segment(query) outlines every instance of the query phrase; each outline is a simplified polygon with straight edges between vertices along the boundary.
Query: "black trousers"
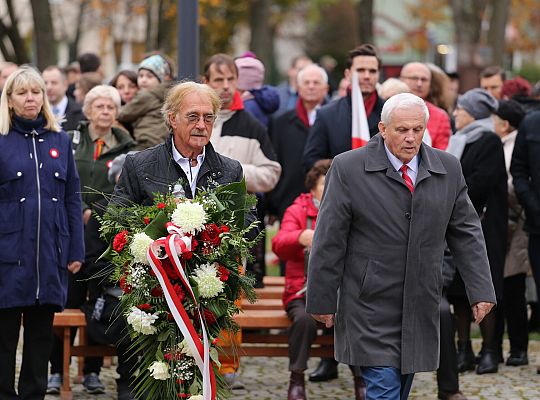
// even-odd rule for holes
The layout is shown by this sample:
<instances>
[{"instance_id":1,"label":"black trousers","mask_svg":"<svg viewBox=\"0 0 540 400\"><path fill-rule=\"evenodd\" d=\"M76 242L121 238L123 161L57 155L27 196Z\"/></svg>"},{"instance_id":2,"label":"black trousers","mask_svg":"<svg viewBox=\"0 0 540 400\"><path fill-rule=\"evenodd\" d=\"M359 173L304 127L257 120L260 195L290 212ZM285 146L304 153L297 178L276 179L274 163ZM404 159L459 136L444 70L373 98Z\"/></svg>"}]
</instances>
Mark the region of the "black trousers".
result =
<instances>
[{"instance_id":1,"label":"black trousers","mask_svg":"<svg viewBox=\"0 0 540 400\"><path fill-rule=\"evenodd\" d=\"M69 274L68 298L67 299L66 308L80 308L86 301L88 289L88 285L87 281L81 279L81 274ZM51 366L50 373L52 374L57 373L62 374L63 368L63 345L62 338L58 337L55 335L53 339L53 343L50 355L50 360ZM103 362L103 357L84 357L84 363L83 372L85 375L93 372L99 375ZM71 344L73 345L77 329L73 328L71 331ZM91 341L91 339L88 339L88 345L96 344Z\"/></svg>"},{"instance_id":2,"label":"black trousers","mask_svg":"<svg viewBox=\"0 0 540 400\"><path fill-rule=\"evenodd\" d=\"M525 351L526 352L528 348L528 330L527 307L525 295L526 285L526 273L516 275L504 278L504 315L507 325L508 334L510 343L510 353Z\"/></svg>"},{"instance_id":3,"label":"black trousers","mask_svg":"<svg viewBox=\"0 0 540 400\"><path fill-rule=\"evenodd\" d=\"M52 329L55 307L48 305L35 305L37 306L4 309L0 309L0 400L39 400L44 399L47 385L47 372L48 360L52 343ZM21 319L24 327L22 364L18 384L18 396L15 390L15 372L17 347L21 325Z\"/></svg>"},{"instance_id":4,"label":"black trousers","mask_svg":"<svg viewBox=\"0 0 540 400\"><path fill-rule=\"evenodd\" d=\"M289 371L304 371L307 367L307 362L309 358L309 350L317 335L317 323L305 310L305 298L292 300L287 306L287 314L292 323L288 330L289 360Z\"/></svg>"},{"instance_id":5,"label":"black trousers","mask_svg":"<svg viewBox=\"0 0 540 400\"><path fill-rule=\"evenodd\" d=\"M451 394L459 392L459 382L457 366L457 353L455 345L455 331L454 318L451 312L449 302L443 293L440 306L440 363L437 372L438 393Z\"/></svg>"}]
</instances>

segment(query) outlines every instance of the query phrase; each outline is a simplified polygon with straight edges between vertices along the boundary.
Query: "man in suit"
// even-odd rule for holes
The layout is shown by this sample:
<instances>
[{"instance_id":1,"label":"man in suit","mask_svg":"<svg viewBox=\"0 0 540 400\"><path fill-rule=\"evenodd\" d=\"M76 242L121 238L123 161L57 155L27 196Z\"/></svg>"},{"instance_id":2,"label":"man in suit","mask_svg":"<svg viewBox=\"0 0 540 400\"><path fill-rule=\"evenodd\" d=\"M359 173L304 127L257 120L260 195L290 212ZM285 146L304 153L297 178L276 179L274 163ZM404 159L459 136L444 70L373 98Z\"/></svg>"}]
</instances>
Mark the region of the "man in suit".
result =
<instances>
[{"instance_id":1,"label":"man in suit","mask_svg":"<svg viewBox=\"0 0 540 400\"><path fill-rule=\"evenodd\" d=\"M76 129L80 121L85 118L80 106L72 99L67 96L68 85L67 78L64 71L59 67L54 65L48 67L43 71L42 76L45 82L48 99L51 105L52 110L56 117L65 119L61 123L63 130L67 131Z\"/></svg>"},{"instance_id":2,"label":"man in suit","mask_svg":"<svg viewBox=\"0 0 540 400\"><path fill-rule=\"evenodd\" d=\"M329 159L352 148L352 104L351 91L347 89L347 95L321 108L317 113L317 117L314 124L310 130L310 134L306 143L303 162L305 171L309 170L315 162L321 159ZM380 120L380 115L384 101L377 94L376 87L379 77L381 62L373 45L363 44L349 52L345 77L350 81L353 69L358 73L358 78L366 113L370 136L374 136L378 131L377 125Z\"/></svg>"},{"instance_id":3,"label":"man in suit","mask_svg":"<svg viewBox=\"0 0 540 400\"><path fill-rule=\"evenodd\" d=\"M361 367L363 378L367 385L366 399L407 399L415 372L436 370L438 366L439 340L439 309L443 284L442 263L445 242L449 247L465 284L475 320L479 323L496 303L480 221L467 195L467 190L458 159L421 143L429 115L423 99L409 93L394 95L384 105L379 126L380 133L371 139L365 147L336 156L327 177L310 258L306 310L317 320L331 326L335 323L335 353L338 361Z\"/></svg>"}]
</instances>

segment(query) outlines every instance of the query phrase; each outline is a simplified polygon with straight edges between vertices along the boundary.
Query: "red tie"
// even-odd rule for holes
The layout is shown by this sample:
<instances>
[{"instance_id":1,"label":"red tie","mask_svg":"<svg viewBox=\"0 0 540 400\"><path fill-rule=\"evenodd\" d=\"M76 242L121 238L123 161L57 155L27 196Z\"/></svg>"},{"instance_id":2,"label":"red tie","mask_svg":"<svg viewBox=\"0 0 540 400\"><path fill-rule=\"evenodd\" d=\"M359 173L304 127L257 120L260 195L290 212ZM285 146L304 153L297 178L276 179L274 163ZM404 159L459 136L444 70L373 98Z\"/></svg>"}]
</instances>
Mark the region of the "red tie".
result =
<instances>
[{"instance_id":1,"label":"red tie","mask_svg":"<svg viewBox=\"0 0 540 400\"><path fill-rule=\"evenodd\" d=\"M97 139L95 142L95 149L94 156L94 160L97 160L101 154L102 152L103 146L105 142L101 139Z\"/></svg>"},{"instance_id":2,"label":"red tie","mask_svg":"<svg viewBox=\"0 0 540 400\"><path fill-rule=\"evenodd\" d=\"M403 164L400 169L401 174L402 172L402 177L406 185L412 194L414 191L414 186L412 180L408 174L407 175L408 166L405 164Z\"/></svg>"}]
</instances>

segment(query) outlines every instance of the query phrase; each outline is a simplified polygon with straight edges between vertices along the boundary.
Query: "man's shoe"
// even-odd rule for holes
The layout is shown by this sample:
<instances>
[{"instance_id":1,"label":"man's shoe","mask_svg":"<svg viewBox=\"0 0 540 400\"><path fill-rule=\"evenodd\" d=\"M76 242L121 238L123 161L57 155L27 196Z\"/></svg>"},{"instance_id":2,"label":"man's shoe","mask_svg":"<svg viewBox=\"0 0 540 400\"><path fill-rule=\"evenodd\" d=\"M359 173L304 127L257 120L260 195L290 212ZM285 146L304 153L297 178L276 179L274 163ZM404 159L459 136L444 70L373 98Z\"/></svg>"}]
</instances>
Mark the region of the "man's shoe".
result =
<instances>
[{"instance_id":1,"label":"man's shoe","mask_svg":"<svg viewBox=\"0 0 540 400\"><path fill-rule=\"evenodd\" d=\"M94 394L101 394L105 393L105 387L100 380L98 375L95 373L85 374L83 381L83 385L87 393Z\"/></svg>"},{"instance_id":2,"label":"man's shoe","mask_svg":"<svg viewBox=\"0 0 540 400\"><path fill-rule=\"evenodd\" d=\"M497 351L492 350L484 349L476 370L476 374L496 373L498 370L498 358Z\"/></svg>"},{"instance_id":3,"label":"man's shoe","mask_svg":"<svg viewBox=\"0 0 540 400\"><path fill-rule=\"evenodd\" d=\"M474 353L472 349L471 341L458 341L457 358L457 362L458 372L464 372L468 370L474 370L475 366L475 357Z\"/></svg>"},{"instance_id":4,"label":"man's shoe","mask_svg":"<svg viewBox=\"0 0 540 400\"><path fill-rule=\"evenodd\" d=\"M440 400L467 400L467 399L464 394L460 391L457 392L452 394L440 393L438 397L439 399Z\"/></svg>"},{"instance_id":5,"label":"man's shoe","mask_svg":"<svg viewBox=\"0 0 540 400\"><path fill-rule=\"evenodd\" d=\"M309 375L309 381L316 382L321 382L330 380L338 378L338 362L331 358L322 358L319 364L315 370Z\"/></svg>"},{"instance_id":6,"label":"man's shoe","mask_svg":"<svg viewBox=\"0 0 540 400\"><path fill-rule=\"evenodd\" d=\"M528 365L528 359L527 352L520 351L522 352L511 352L506 362L507 367L508 366L519 366Z\"/></svg>"},{"instance_id":7,"label":"man's shoe","mask_svg":"<svg viewBox=\"0 0 540 400\"><path fill-rule=\"evenodd\" d=\"M354 376L354 382L355 400L365 400L366 398L366 386L365 382L362 377L356 376Z\"/></svg>"},{"instance_id":8,"label":"man's shoe","mask_svg":"<svg viewBox=\"0 0 540 400\"><path fill-rule=\"evenodd\" d=\"M49 376L47 386L46 393L49 394L59 394L63 382L62 375L58 373L54 373Z\"/></svg>"},{"instance_id":9,"label":"man's shoe","mask_svg":"<svg viewBox=\"0 0 540 400\"><path fill-rule=\"evenodd\" d=\"M304 373L295 372L291 372L290 380L289 384L287 400L307 400L305 389Z\"/></svg>"}]
</instances>

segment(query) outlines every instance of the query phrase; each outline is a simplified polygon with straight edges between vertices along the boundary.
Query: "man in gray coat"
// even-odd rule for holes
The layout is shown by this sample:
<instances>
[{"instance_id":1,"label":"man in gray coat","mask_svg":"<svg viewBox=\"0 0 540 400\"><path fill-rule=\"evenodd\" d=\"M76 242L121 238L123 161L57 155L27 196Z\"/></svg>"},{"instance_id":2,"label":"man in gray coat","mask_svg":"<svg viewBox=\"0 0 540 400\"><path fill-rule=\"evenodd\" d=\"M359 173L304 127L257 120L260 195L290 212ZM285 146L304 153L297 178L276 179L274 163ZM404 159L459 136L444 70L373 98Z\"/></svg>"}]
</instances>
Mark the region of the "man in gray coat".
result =
<instances>
[{"instance_id":1,"label":"man in gray coat","mask_svg":"<svg viewBox=\"0 0 540 400\"><path fill-rule=\"evenodd\" d=\"M454 256L457 267L464 281L475 320L479 323L496 303L480 221L468 197L459 162L455 157L421 143L429 114L423 100L413 94L405 93L391 97L384 105L379 126L380 133L373 137L365 147L337 155L328 174L310 257L306 309L317 320L331 326L335 323L335 354L338 361L351 365L360 366L367 385L367 399L407 399L414 372L437 370L439 359L439 306L442 289L442 260L446 241Z\"/></svg>"}]
</instances>

